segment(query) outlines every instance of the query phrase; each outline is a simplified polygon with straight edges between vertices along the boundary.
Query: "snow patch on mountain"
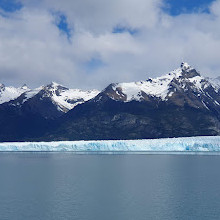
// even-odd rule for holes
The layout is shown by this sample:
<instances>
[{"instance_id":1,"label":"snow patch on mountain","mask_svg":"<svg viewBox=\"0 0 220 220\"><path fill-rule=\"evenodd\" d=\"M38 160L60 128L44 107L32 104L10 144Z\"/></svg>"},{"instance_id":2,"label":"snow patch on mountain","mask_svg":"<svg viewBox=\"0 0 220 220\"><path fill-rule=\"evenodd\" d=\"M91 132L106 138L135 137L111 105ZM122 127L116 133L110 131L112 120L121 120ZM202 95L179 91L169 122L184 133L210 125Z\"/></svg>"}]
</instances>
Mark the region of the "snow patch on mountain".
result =
<instances>
[{"instance_id":1,"label":"snow patch on mountain","mask_svg":"<svg viewBox=\"0 0 220 220\"><path fill-rule=\"evenodd\" d=\"M25 97L25 98L22 103L22 104L28 100L29 99L33 97L37 94L39 93L39 90L40 92L43 88L42 85L41 87L31 90L28 91L24 93Z\"/></svg>"},{"instance_id":2,"label":"snow patch on mountain","mask_svg":"<svg viewBox=\"0 0 220 220\"><path fill-rule=\"evenodd\" d=\"M72 109L79 104L81 104L91 99L96 96L99 92L98 90L90 90L86 91L78 89L69 89L55 82L52 82L52 83L42 88L43 94L43 98L46 97L51 98L52 101L54 105L56 105L58 110L64 112L66 112Z\"/></svg>"},{"instance_id":3,"label":"snow patch on mountain","mask_svg":"<svg viewBox=\"0 0 220 220\"><path fill-rule=\"evenodd\" d=\"M183 71L187 73L194 69L187 63L182 63L180 68L177 69L163 76L155 78L149 78L148 80L144 81L137 82L123 83L119 83L114 85L113 88L117 92L117 88L121 88L123 95L124 93L127 97L126 101L128 102L133 100L140 101L143 99L142 92L146 93L146 94L154 97L161 98L163 101L168 99L166 98L172 96L173 92L169 91L171 81L175 78L178 79L183 76ZM200 76L196 76L185 80L189 80L187 81L194 83L197 89L202 89L202 85L201 83L204 78Z\"/></svg>"},{"instance_id":4,"label":"snow patch on mountain","mask_svg":"<svg viewBox=\"0 0 220 220\"><path fill-rule=\"evenodd\" d=\"M13 86L7 87L2 84L0 84L0 104L7 102L8 102L17 98L22 94L25 92L31 90L25 85L23 86L18 88L12 87Z\"/></svg>"},{"instance_id":5,"label":"snow patch on mountain","mask_svg":"<svg viewBox=\"0 0 220 220\"><path fill-rule=\"evenodd\" d=\"M145 81L111 84L106 91L110 98L127 102L134 100L138 101L147 100L149 96L157 98L166 101L172 97L177 91L187 92L188 90L192 90L198 98L202 95L209 96L205 88L211 87L214 88L215 92L219 94L220 88L220 78L212 79L203 77L192 67L187 63L183 62L178 69L172 71L165 75L155 78L150 78ZM12 103L12 105L21 105L38 94L38 97L41 101L45 98L49 98L59 111L66 112L72 109L79 104L81 104L93 98L99 94L99 90L91 90L85 91L78 89L69 89L53 81L51 84L31 90L25 85L19 88L10 87L6 87L0 83L0 104L16 99L22 94L23 96L16 103ZM214 102L217 106L219 101Z\"/></svg>"},{"instance_id":6,"label":"snow patch on mountain","mask_svg":"<svg viewBox=\"0 0 220 220\"><path fill-rule=\"evenodd\" d=\"M220 77L214 78L215 79L207 77L206 78L210 83L215 90L216 94L220 89Z\"/></svg>"},{"instance_id":7,"label":"snow patch on mountain","mask_svg":"<svg viewBox=\"0 0 220 220\"><path fill-rule=\"evenodd\" d=\"M183 62L180 67L176 69L165 75L155 78L150 78L145 81L136 82L124 83L111 84L114 91L116 95L109 93L109 97L116 100L121 100L127 102L129 102L133 100L138 101L146 100L146 94L149 98L149 96L158 98L162 100L162 101L166 101L170 98L178 91L184 93L189 90L193 90L194 94L198 97L202 95L208 96L209 98L213 99L209 94L206 89L210 87L214 89L216 94L218 94L220 90L220 78L213 79L201 76L199 72L197 71L187 63ZM205 102L203 102L205 107L208 108ZM218 105L215 101L214 104Z\"/></svg>"},{"instance_id":8,"label":"snow patch on mountain","mask_svg":"<svg viewBox=\"0 0 220 220\"><path fill-rule=\"evenodd\" d=\"M81 104L95 97L99 92L98 90L90 90L86 91L79 89L70 89L63 86L55 82L53 82L45 86L41 86L35 89L30 89L25 85L22 87L18 88L10 87L6 87L2 84L0 84L0 104L11 101L10 105L15 106L20 106L20 107L29 100L37 96L37 99L41 100L41 101L45 99L50 99L52 103L56 106L59 111L66 112L72 109L79 104Z\"/></svg>"},{"instance_id":9,"label":"snow patch on mountain","mask_svg":"<svg viewBox=\"0 0 220 220\"><path fill-rule=\"evenodd\" d=\"M67 111L71 109L72 109L79 104L81 104L95 97L100 92L97 90L91 90L85 91L78 89L69 89L67 90L62 92L58 95L55 94L57 93L53 93L52 97L51 97L55 104L56 103L58 105L58 109L62 111Z\"/></svg>"},{"instance_id":10,"label":"snow patch on mountain","mask_svg":"<svg viewBox=\"0 0 220 220\"><path fill-rule=\"evenodd\" d=\"M194 69L188 64L189 63L184 62L182 62L181 65L181 69L185 71L189 71Z\"/></svg>"},{"instance_id":11,"label":"snow patch on mountain","mask_svg":"<svg viewBox=\"0 0 220 220\"><path fill-rule=\"evenodd\" d=\"M28 91L24 93L25 97L25 98L21 104L23 104L24 103L38 94L40 95L40 99L42 100L45 98L50 98L52 102L57 108L59 111L66 112L72 109L79 104L84 103L84 102L89 100L96 96L99 92L98 90L90 90L86 91L78 89L69 89L55 82L52 82L51 84L44 86L31 90Z\"/></svg>"}]
</instances>

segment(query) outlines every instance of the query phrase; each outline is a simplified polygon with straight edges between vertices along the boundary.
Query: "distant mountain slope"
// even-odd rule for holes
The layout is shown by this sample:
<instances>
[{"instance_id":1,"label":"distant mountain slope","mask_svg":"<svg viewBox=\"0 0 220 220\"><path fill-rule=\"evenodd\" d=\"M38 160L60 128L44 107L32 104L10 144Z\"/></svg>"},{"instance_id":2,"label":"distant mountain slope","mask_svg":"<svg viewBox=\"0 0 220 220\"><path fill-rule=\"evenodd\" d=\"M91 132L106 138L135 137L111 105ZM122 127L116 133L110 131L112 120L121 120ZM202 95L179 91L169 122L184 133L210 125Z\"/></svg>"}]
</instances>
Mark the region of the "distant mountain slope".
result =
<instances>
[{"instance_id":1,"label":"distant mountain slope","mask_svg":"<svg viewBox=\"0 0 220 220\"><path fill-rule=\"evenodd\" d=\"M212 79L201 76L198 71L186 63L182 63L180 67L163 76L155 78L150 78L144 81L127 83L112 83L100 92L96 90L87 91L83 91L76 89L69 89L61 85L54 83L32 90L27 88L22 94L14 96L16 98L0 104L0 141L47 140L81 140L104 139L131 139L154 138L179 137L191 136L220 135L220 78Z\"/></svg>"},{"instance_id":2,"label":"distant mountain slope","mask_svg":"<svg viewBox=\"0 0 220 220\"><path fill-rule=\"evenodd\" d=\"M218 80L211 80L200 75L200 73L186 63L182 63L181 67L163 76L153 79L149 79L145 81L128 83L117 83L111 84L95 97L86 103L68 112L60 121L58 128L48 134L48 140L55 140L96 139L126 139L149 138L174 137L187 136L210 135L216 135L220 134L220 93Z\"/></svg>"},{"instance_id":3,"label":"distant mountain slope","mask_svg":"<svg viewBox=\"0 0 220 220\"><path fill-rule=\"evenodd\" d=\"M51 84L37 88L32 90L28 89L22 93L14 99L4 103L3 106L6 108L10 107L10 108L20 112L21 114L25 114L30 113L38 114L45 118L54 118L58 117L72 109L79 104L81 104L86 101L96 96L100 92L97 90L91 90L85 91L78 89L69 89L59 84L52 82Z\"/></svg>"},{"instance_id":4,"label":"distant mountain slope","mask_svg":"<svg viewBox=\"0 0 220 220\"><path fill-rule=\"evenodd\" d=\"M8 102L15 99L21 95L23 93L30 90L26 85L23 86L18 88L12 87L7 87L3 84L0 84L0 104L7 102Z\"/></svg>"},{"instance_id":5,"label":"distant mountain slope","mask_svg":"<svg viewBox=\"0 0 220 220\"><path fill-rule=\"evenodd\" d=\"M206 78L200 75L200 73L186 63L182 63L181 67L163 76L154 79L150 78L145 81L127 83L123 83L111 84L102 92L114 100L128 102L133 100L138 101L148 101L150 97L155 98L161 101L173 100L177 94L184 94L189 95L189 93L193 93L194 96L201 101L205 101L207 99L204 97L211 98L209 91L216 97L211 97L218 100L220 99L219 95L220 81L217 79L212 79ZM215 105L219 106L218 102L214 102ZM206 107L205 103L201 104Z\"/></svg>"},{"instance_id":6,"label":"distant mountain slope","mask_svg":"<svg viewBox=\"0 0 220 220\"><path fill-rule=\"evenodd\" d=\"M2 92L0 92L1 97L4 97L4 101L0 106L0 141L4 141L23 140L26 138L31 139L35 137L43 136L49 128L56 118L61 116L79 104L81 104L97 95L100 92L97 90L91 90L85 91L78 89L69 89L54 82L46 86L42 86L32 90L27 88L10 89L6 89ZM12 91L13 91L12 95L7 91Z\"/></svg>"}]
</instances>

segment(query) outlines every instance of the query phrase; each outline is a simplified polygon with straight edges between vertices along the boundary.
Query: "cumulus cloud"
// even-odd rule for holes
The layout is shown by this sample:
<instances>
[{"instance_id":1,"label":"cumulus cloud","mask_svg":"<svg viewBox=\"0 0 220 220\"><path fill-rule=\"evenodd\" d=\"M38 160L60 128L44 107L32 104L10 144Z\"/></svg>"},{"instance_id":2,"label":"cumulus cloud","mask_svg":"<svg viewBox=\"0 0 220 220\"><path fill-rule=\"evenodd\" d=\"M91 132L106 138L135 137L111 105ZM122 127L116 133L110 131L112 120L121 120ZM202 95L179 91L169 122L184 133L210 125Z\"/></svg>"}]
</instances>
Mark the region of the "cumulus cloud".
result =
<instances>
[{"instance_id":1,"label":"cumulus cloud","mask_svg":"<svg viewBox=\"0 0 220 220\"><path fill-rule=\"evenodd\" d=\"M17 11L11 12L0 11L0 82L16 86L26 83L33 87L55 81L73 88L97 88L101 89L112 82L132 81L143 80L149 77L158 76L177 67L183 60L188 62L197 68L205 75L215 77L220 75L220 32L219 28L220 22L220 0L214 2L210 7L210 13L201 13L181 14L177 16L170 16L161 9L164 4L163 0L140 0L136 1L130 0L114 0L110 1L96 0L71 1L67 0L45 0L39 1L31 0L22 0L23 7ZM59 29L57 24L59 15L65 16L69 33L65 34L64 30ZM120 31L113 32L116 27L120 27Z\"/></svg>"},{"instance_id":2,"label":"cumulus cloud","mask_svg":"<svg viewBox=\"0 0 220 220\"><path fill-rule=\"evenodd\" d=\"M84 29L98 34L107 31L111 31L114 26L119 24L122 25L127 25L133 27L149 26L150 27L154 26L158 19L158 13L160 13L160 7L162 4L162 0L150 0L146 1L142 0L113 0L109 1L97 0L86 0L80 1L62 0L64 1L56 0L43 0L38 3L38 7L64 12L67 16L70 23L75 26L79 29ZM33 2L33 0L24 0L24 4L28 5L30 7L36 7L36 2Z\"/></svg>"}]
</instances>

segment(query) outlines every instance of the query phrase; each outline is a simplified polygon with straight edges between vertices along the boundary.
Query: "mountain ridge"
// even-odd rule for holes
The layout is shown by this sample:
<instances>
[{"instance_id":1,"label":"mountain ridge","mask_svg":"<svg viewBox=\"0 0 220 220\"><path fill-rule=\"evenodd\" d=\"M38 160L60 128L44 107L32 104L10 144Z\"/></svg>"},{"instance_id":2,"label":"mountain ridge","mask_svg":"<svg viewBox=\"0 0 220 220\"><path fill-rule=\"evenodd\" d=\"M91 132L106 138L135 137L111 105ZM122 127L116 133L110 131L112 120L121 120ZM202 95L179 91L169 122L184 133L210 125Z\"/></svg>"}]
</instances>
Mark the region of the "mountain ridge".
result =
<instances>
[{"instance_id":1,"label":"mountain ridge","mask_svg":"<svg viewBox=\"0 0 220 220\"><path fill-rule=\"evenodd\" d=\"M75 107L76 105L81 104L86 101L87 101L97 95L100 92L97 90L90 90L70 89L52 81L50 84L33 89L30 89L26 86L24 90L24 86L19 88L9 87L4 87L10 91L9 88L14 92L13 96L10 94L4 94L5 98L1 104L6 105L12 106L16 108L22 108L30 103L30 105L35 105L41 103L42 106L44 102L49 103L54 112L57 110L57 114L53 114L52 117L57 117L67 112L71 109ZM43 114L44 117L50 118L50 114ZM42 108L35 109L39 112L42 112ZM1 95L0 98L1 101ZM47 107L42 107L45 108Z\"/></svg>"},{"instance_id":2,"label":"mountain ridge","mask_svg":"<svg viewBox=\"0 0 220 220\"><path fill-rule=\"evenodd\" d=\"M77 140L112 139L135 139L156 138L177 137L215 135L220 135L220 80L204 77L195 69L188 64L184 62L177 69L157 78L150 78L144 81L125 83L113 83L109 85L100 92L96 90L84 93L79 90L71 90L56 83L52 83L35 91L32 90L26 91L16 99L7 102L0 105L0 124L7 125L8 129L7 132L0 128L0 141L27 140ZM69 96L68 91L79 93L81 96ZM70 109L65 109L67 103L74 107ZM17 129L20 129L21 134L17 135ZM10 132L10 137L5 134ZM30 131L32 128L36 133ZM5 116L1 118L1 114Z\"/></svg>"}]
</instances>

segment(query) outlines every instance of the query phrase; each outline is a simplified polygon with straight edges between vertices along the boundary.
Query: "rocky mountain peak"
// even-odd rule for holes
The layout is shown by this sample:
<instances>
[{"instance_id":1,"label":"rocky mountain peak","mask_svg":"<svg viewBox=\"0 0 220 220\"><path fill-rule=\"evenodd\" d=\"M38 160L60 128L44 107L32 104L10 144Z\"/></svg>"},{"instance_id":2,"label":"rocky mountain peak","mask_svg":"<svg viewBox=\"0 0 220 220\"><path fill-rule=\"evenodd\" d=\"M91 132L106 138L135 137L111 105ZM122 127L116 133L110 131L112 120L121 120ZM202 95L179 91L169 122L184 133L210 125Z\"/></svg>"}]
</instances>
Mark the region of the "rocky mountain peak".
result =
<instances>
[{"instance_id":1,"label":"rocky mountain peak","mask_svg":"<svg viewBox=\"0 0 220 220\"><path fill-rule=\"evenodd\" d=\"M58 90L60 89L64 90L68 90L68 88L67 88L62 85L55 82L51 82L51 83L43 87L47 90L52 90L50 91L54 90Z\"/></svg>"},{"instance_id":2,"label":"rocky mountain peak","mask_svg":"<svg viewBox=\"0 0 220 220\"><path fill-rule=\"evenodd\" d=\"M188 63L184 62L182 62L180 67L182 67L180 68L184 71L188 71L192 69L193 69Z\"/></svg>"},{"instance_id":3,"label":"rocky mountain peak","mask_svg":"<svg viewBox=\"0 0 220 220\"><path fill-rule=\"evenodd\" d=\"M182 62L180 67L182 74L181 72L182 77L188 78L192 78L196 76L201 76L199 72L194 68L189 65L188 63L184 62Z\"/></svg>"},{"instance_id":4,"label":"rocky mountain peak","mask_svg":"<svg viewBox=\"0 0 220 220\"><path fill-rule=\"evenodd\" d=\"M146 101L152 98L156 98L156 99L164 101L168 101L172 96L178 93L183 95L189 91L193 91L197 94L202 93L205 88L212 86L217 92L217 86L214 86L210 80L206 80L196 69L192 67L187 63L183 62L180 67L166 74L159 77L154 78L150 78L145 81L136 82L122 83L111 84L103 90L103 93L113 100L127 102L134 100L135 101ZM99 98L97 96L97 101Z\"/></svg>"},{"instance_id":5,"label":"rocky mountain peak","mask_svg":"<svg viewBox=\"0 0 220 220\"><path fill-rule=\"evenodd\" d=\"M5 89L5 85L0 83L0 91L3 91Z\"/></svg>"},{"instance_id":6,"label":"rocky mountain peak","mask_svg":"<svg viewBox=\"0 0 220 220\"><path fill-rule=\"evenodd\" d=\"M51 83L45 86L43 86L43 88L42 92L44 97L51 97L55 95L56 96L60 96L61 94L62 93L69 90L68 88L64 87L64 86L59 84L55 82L51 82Z\"/></svg>"},{"instance_id":7,"label":"rocky mountain peak","mask_svg":"<svg viewBox=\"0 0 220 220\"><path fill-rule=\"evenodd\" d=\"M96 90L69 89L59 84L54 82L36 89L30 90L25 86L19 88L9 87L0 84L3 88L0 92L0 141L29 141L38 138L42 140L57 140L126 139L161 138L167 137L216 135L220 135L220 83L218 79L206 78L200 75L198 71L187 63L183 62L180 67L164 75L137 82L113 83L100 92Z\"/></svg>"}]
</instances>

